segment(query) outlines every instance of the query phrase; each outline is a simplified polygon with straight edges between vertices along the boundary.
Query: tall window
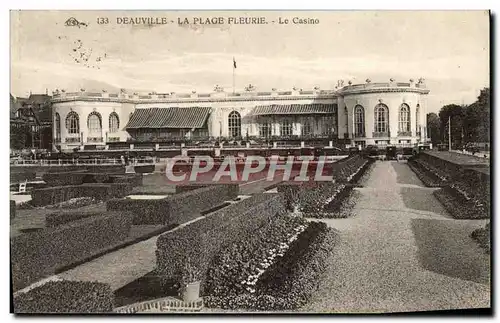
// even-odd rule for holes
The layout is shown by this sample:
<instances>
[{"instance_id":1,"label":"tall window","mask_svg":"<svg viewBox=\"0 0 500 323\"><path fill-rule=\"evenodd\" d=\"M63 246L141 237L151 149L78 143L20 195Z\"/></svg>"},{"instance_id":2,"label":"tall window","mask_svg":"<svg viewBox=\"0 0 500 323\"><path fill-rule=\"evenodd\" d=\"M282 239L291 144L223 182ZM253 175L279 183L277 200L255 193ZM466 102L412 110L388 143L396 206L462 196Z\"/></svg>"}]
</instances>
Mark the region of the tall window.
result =
<instances>
[{"instance_id":1,"label":"tall window","mask_svg":"<svg viewBox=\"0 0 500 323\"><path fill-rule=\"evenodd\" d=\"M259 124L259 136L262 138L270 137L272 135L271 132L271 126L269 123L265 122L261 124Z\"/></svg>"},{"instance_id":2,"label":"tall window","mask_svg":"<svg viewBox=\"0 0 500 323\"><path fill-rule=\"evenodd\" d=\"M354 115L354 128L355 136L358 137L364 137L365 135L365 116L364 109L361 105L357 105L355 106Z\"/></svg>"},{"instance_id":3,"label":"tall window","mask_svg":"<svg viewBox=\"0 0 500 323\"><path fill-rule=\"evenodd\" d=\"M288 121L290 120L283 120L281 123L281 135L284 136L291 136L292 134L292 124Z\"/></svg>"},{"instance_id":4,"label":"tall window","mask_svg":"<svg viewBox=\"0 0 500 323\"><path fill-rule=\"evenodd\" d=\"M80 133L79 126L79 117L77 113L73 111L72 111L67 115L66 120L66 127L69 134L78 134Z\"/></svg>"},{"instance_id":5,"label":"tall window","mask_svg":"<svg viewBox=\"0 0 500 323\"><path fill-rule=\"evenodd\" d=\"M61 138L61 122L59 113L56 113L55 116L55 126L56 142L60 142Z\"/></svg>"},{"instance_id":6,"label":"tall window","mask_svg":"<svg viewBox=\"0 0 500 323\"><path fill-rule=\"evenodd\" d=\"M420 116L419 118L420 111L419 113L420 109L420 107L418 103L416 106L416 119L415 117L416 123L416 132L420 132L419 126L420 122Z\"/></svg>"},{"instance_id":7,"label":"tall window","mask_svg":"<svg viewBox=\"0 0 500 323\"><path fill-rule=\"evenodd\" d=\"M308 135L312 135L313 133L313 129L311 120L305 120L303 124L302 125L302 135L306 136Z\"/></svg>"},{"instance_id":8,"label":"tall window","mask_svg":"<svg viewBox=\"0 0 500 323\"><path fill-rule=\"evenodd\" d=\"M109 117L109 131L110 133L114 133L118 132L119 128L119 118L117 114L118 113L112 112Z\"/></svg>"},{"instance_id":9,"label":"tall window","mask_svg":"<svg viewBox=\"0 0 500 323\"><path fill-rule=\"evenodd\" d=\"M388 108L386 105L382 104L378 104L375 108L375 126L374 128L376 133L385 133L389 132L388 113Z\"/></svg>"},{"instance_id":10,"label":"tall window","mask_svg":"<svg viewBox=\"0 0 500 323\"><path fill-rule=\"evenodd\" d=\"M402 104L400 108L399 115L399 131L402 132L410 132L410 109L408 105L406 104Z\"/></svg>"},{"instance_id":11,"label":"tall window","mask_svg":"<svg viewBox=\"0 0 500 323\"><path fill-rule=\"evenodd\" d=\"M87 122L88 124L88 129L90 134L96 134L100 135L102 127L101 116L98 112L93 112L89 114Z\"/></svg>"},{"instance_id":12,"label":"tall window","mask_svg":"<svg viewBox=\"0 0 500 323\"><path fill-rule=\"evenodd\" d=\"M322 134L327 135L333 134L335 132L335 128L334 119L332 116L324 116L322 119Z\"/></svg>"},{"instance_id":13,"label":"tall window","mask_svg":"<svg viewBox=\"0 0 500 323\"><path fill-rule=\"evenodd\" d=\"M233 111L229 114L228 121L229 135L232 137L241 137L241 117L239 113L235 111Z\"/></svg>"}]
</instances>

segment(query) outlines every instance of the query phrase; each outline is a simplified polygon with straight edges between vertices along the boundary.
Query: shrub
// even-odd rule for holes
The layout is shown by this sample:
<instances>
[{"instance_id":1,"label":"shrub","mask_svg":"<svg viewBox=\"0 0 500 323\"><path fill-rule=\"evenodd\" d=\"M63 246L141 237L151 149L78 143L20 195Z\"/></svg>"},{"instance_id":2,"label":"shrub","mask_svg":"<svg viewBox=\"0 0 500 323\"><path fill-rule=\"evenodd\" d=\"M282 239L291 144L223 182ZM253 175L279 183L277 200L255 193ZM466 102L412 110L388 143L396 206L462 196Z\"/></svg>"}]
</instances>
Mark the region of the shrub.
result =
<instances>
[{"instance_id":1,"label":"shrub","mask_svg":"<svg viewBox=\"0 0 500 323\"><path fill-rule=\"evenodd\" d=\"M13 289L18 290L27 286L36 281L52 274L60 268L65 267L89 257L103 249L127 239L132 222L132 214L127 212L106 212L108 213L79 220L52 228L48 228L27 234L19 235L11 238L11 258Z\"/></svg>"},{"instance_id":2,"label":"shrub","mask_svg":"<svg viewBox=\"0 0 500 323\"><path fill-rule=\"evenodd\" d=\"M86 175L86 170L69 172L59 173L46 173L43 175L43 179L47 184L49 186L61 186L74 185L78 185L82 184L84 179Z\"/></svg>"},{"instance_id":3,"label":"shrub","mask_svg":"<svg viewBox=\"0 0 500 323\"><path fill-rule=\"evenodd\" d=\"M63 212L51 213L46 216L45 223L46 227L56 227L68 223L78 220L95 216L99 216L103 214L96 212L74 211L65 211Z\"/></svg>"},{"instance_id":4,"label":"shrub","mask_svg":"<svg viewBox=\"0 0 500 323\"><path fill-rule=\"evenodd\" d=\"M112 312L114 299L113 293L109 285L97 282L66 281L50 281L25 293L21 293L15 297L13 301L14 307L14 313L73 313L77 314L90 313L108 313Z\"/></svg>"},{"instance_id":5,"label":"shrub","mask_svg":"<svg viewBox=\"0 0 500 323\"><path fill-rule=\"evenodd\" d=\"M164 279L175 279L181 271L186 258L190 258L201 271L203 283L209 265L216 254L220 251L222 247L228 245L237 240L240 235L246 232L253 232L281 210L283 206L280 195L270 194L258 194L215 212L187 226L182 227L175 231L158 237L156 254L157 258L157 273Z\"/></svg>"},{"instance_id":6,"label":"shrub","mask_svg":"<svg viewBox=\"0 0 500 323\"><path fill-rule=\"evenodd\" d=\"M10 219L11 219L15 218L16 212L16 204L14 200L10 200Z\"/></svg>"},{"instance_id":7,"label":"shrub","mask_svg":"<svg viewBox=\"0 0 500 323\"><path fill-rule=\"evenodd\" d=\"M471 233L471 238L477 241L482 248L486 250L486 252L490 253L491 251L491 240L490 223L489 223L483 228L479 228L475 230Z\"/></svg>"}]
</instances>

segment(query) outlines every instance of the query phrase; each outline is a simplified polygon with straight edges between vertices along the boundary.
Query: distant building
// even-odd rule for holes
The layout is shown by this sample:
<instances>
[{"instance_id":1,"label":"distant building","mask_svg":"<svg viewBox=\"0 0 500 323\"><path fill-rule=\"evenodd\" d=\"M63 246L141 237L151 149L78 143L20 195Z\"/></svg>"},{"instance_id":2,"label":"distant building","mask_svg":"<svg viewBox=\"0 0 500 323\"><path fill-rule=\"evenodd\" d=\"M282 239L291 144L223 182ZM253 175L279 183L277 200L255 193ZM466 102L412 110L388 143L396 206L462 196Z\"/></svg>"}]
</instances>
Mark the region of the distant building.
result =
<instances>
[{"instance_id":1,"label":"distant building","mask_svg":"<svg viewBox=\"0 0 500 323\"><path fill-rule=\"evenodd\" d=\"M70 93L62 92L55 93L52 99L53 115L53 136L57 144L64 150L90 145L105 148L107 143L124 142L132 138L138 141L168 141L173 139L200 140L211 138L258 138L272 140L326 138L338 142L361 145L413 144L426 139L426 96L429 92L423 80L397 83L392 80L387 83L371 83L368 79L365 84L348 85L335 90L304 90L276 91L259 92L251 84L243 92L231 93L217 86L213 93L199 94L195 92L188 94L163 94L151 93L147 95L129 94L124 91L117 94L105 93L91 93L83 91Z\"/></svg>"},{"instance_id":2,"label":"distant building","mask_svg":"<svg viewBox=\"0 0 500 323\"><path fill-rule=\"evenodd\" d=\"M48 149L52 149L52 125L51 96L44 94L30 94L29 98L15 98L10 94L10 117L11 139L11 149L23 149L27 148Z\"/></svg>"}]
</instances>

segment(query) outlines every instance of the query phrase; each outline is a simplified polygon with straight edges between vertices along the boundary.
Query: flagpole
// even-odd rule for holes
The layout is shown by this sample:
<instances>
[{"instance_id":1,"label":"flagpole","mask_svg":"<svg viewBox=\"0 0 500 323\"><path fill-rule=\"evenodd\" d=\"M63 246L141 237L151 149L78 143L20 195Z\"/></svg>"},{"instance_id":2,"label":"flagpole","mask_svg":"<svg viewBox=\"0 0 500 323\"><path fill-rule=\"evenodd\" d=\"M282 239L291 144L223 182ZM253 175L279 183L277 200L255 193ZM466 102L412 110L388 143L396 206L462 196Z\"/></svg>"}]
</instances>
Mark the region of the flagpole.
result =
<instances>
[{"instance_id":1,"label":"flagpole","mask_svg":"<svg viewBox=\"0 0 500 323\"><path fill-rule=\"evenodd\" d=\"M233 58L233 95L235 92L235 76L236 62L234 56Z\"/></svg>"},{"instance_id":2,"label":"flagpole","mask_svg":"<svg viewBox=\"0 0 500 323\"><path fill-rule=\"evenodd\" d=\"M235 92L235 69L233 64L233 95Z\"/></svg>"}]
</instances>

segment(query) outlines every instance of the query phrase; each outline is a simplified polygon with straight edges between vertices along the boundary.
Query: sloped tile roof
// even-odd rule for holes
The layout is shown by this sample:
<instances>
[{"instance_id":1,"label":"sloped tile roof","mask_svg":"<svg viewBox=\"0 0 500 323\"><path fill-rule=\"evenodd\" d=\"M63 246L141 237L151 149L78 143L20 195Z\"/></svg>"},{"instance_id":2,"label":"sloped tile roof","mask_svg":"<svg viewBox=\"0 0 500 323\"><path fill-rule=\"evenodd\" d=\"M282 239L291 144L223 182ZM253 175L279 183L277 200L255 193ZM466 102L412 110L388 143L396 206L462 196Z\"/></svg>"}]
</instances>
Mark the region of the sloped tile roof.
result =
<instances>
[{"instance_id":1,"label":"sloped tile roof","mask_svg":"<svg viewBox=\"0 0 500 323\"><path fill-rule=\"evenodd\" d=\"M182 108L175 107L171 108L155 108L137 109L132 116L125 128L127 129L148 128L202 128L204 125L209 115L210 111L210 107L194 107Z\"/></svg>"},{"instance_id":2,"label":"sloped tile roof","mask_svg":"<svg viewBox=\"0 0 500 323\"><path fill-rule=\"evenodd\" d=\"M270 105L256 106L250 114L256 116L259 115L277 115L300 114L331 114L335 113L335 104L316 104L301 104L279 105Z\"/></svg>"}]
</instances>

